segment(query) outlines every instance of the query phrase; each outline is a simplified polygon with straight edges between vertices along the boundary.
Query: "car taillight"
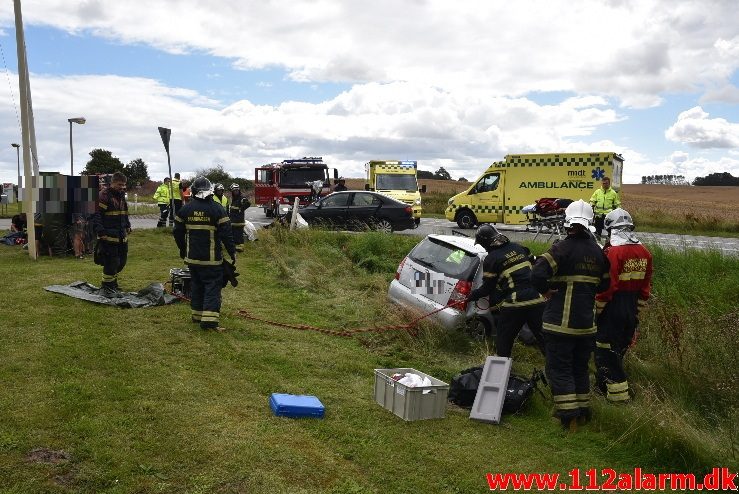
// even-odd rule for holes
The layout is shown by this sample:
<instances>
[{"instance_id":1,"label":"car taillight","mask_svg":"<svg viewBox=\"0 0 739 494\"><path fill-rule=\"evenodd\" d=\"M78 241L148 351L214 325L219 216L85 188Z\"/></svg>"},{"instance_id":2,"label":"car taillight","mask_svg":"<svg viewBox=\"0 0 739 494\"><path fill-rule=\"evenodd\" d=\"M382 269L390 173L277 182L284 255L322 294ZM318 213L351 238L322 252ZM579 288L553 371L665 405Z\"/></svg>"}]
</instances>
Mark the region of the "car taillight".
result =
<instances>
[{"instance_id":1,"label":"car taillight","mask_svg":"<svg viewBox=\"0 0 739 494\"><path fill-rule=\"evenodd\" d=\"M395 276L395 280L399 280L401 272L403 268L407 258L407 255L401 262L398 267Z\"/></svg>"},{"instance_id":2,"label":"car taillight","mask_svg":"<svg viewBox=\"0 0 739 494\"><path fill-rule=\"evenodd\" d=\"M465 312L467 308L467 304L466 300L470 293L471 292L472 284L470 281L459 280L455 286L449 298L449 303L450 305L455 302L459 302L452 307Z\"/></svg>"},{"instance_id":3,"label":"car taillight","mask_svg":"<svg viewBox=\"0 0 739 494\"><path fill-rule=\"evenodd\" d=\"M410 215L412 215L412 211L413 212L411 207L410 206L406 206L405 208L405 212Z\"/></svg>"}]
</instances>

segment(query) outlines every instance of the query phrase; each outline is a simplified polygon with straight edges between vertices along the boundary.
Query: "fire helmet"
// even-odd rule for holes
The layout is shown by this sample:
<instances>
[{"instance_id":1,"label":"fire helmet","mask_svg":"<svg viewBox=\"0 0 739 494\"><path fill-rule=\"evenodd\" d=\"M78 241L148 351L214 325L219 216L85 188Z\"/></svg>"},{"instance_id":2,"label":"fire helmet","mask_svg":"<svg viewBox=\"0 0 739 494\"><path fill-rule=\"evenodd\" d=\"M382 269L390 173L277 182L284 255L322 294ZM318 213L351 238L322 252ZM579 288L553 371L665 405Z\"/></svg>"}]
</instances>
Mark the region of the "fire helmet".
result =
<instances>
[{"instance_id":1,"label":"fire helmet","mask_svg":"<svg viewBox=\"0 0 739 494\"><path fill-rule=\"evenodd\" d=\"M487 249L503 245L509 241L507 237L499 232L494 226L487 224L482 224L477 230L475 237L475 243L481 245L483 248Z\"/></svg>"},{"instance_id":2,"label":"fire helmet","mask_svg":"<svg viewBox=\"0 0 739 494\"><path fill-rule=\"evenodd\" d=\"M634 227L633 220L630 214L622 208L618 208L606 214L604 221L604 227L608 232L612 229L633 231Z\"/></svg>"},{"instance_id":3,"label":"fire helmet","mask_svg":"<svg viewBox=\"0 0 739 494\"><path fill-rule=\"evenodd\" d=\"M591 205L582 200L574 201L565 209L565 219L564 226L568 228L575 224L579 224L586 228L593 222L593 216L594 218L593 210Z\"/></svg>"},{"instance_id":4,"label":"fire helmet","mask_svg":"<svg viewBox=\"0 0 739 494\"><path fill-rule=\"evenodd\" d=\"M213 188L211 183L206 177L200 176L195 179L192 183L191 188L191 195L196 198L201 199L205 199L213 194Z\"/></svg>"}]
</instances>

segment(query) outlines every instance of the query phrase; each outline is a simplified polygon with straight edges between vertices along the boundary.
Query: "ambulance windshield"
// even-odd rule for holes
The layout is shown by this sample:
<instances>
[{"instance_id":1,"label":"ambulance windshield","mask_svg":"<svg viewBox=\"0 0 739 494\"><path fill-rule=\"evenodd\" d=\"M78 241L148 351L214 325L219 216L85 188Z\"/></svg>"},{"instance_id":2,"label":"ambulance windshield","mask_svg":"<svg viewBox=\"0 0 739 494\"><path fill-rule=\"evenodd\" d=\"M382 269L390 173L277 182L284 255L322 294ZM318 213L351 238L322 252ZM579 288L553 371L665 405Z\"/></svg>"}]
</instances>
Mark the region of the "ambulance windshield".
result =
<instances>
[{"instance_id":1,"label":"ambulance windshield","mask_svg":"<svg viewBox=\"0 0 739 494\"><path fill-rule=\"evenodd\" d=\"M418 187L415 174L376 174L376 190L405 190L414 192L418 190Z\"/></svg>"}]
</instances>

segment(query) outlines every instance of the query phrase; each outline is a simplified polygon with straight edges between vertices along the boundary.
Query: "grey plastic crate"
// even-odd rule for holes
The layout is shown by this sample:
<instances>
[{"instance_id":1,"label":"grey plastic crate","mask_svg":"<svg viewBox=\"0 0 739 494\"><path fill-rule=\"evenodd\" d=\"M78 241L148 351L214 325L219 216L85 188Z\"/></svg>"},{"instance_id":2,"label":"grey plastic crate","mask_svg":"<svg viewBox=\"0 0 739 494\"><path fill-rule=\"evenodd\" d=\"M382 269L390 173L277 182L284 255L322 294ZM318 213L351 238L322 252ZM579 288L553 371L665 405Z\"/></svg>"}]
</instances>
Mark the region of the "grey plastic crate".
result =
<instances>
[{"instance_id":1,"label":"grey plastic crate","mask_svg":"<svg viewBox=\"0 0 739 494\"><path fill-rule=\"evenodd\" d=\"M441 418L445 417L449 385L429 375L411 368L397 368L393 369L375 369L375 400L378 404L406 421ZM422 387L409 387L399 383L392 379L393 374L415 373L423 378L427 376L433 385Z\"/></svg>"}]
</instances>

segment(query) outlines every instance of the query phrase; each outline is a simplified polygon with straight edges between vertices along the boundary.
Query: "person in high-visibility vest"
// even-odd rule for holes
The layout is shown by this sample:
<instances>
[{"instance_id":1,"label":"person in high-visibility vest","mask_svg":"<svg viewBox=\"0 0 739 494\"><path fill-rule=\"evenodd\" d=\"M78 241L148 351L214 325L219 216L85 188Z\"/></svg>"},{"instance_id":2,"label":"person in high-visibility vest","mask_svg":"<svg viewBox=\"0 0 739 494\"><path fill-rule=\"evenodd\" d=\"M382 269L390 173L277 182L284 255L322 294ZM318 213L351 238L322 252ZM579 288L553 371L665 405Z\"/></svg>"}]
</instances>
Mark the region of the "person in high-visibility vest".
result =
<instances>
[{"instance_id":1,"label":"person in high-visibility vest","mask_svg":"<svg viewBox=\"0 0 739 494\"><path fill-rule=\"evenodd\" d=\"M218 183L214 185L213 190L214 192L213 197L213 201L219 204L224 208L224 210L228 211L228 197L224 195L225 188L222 184Z\"/></svg>"},{"instance_id":2,"label":"person in high-visibility vest","mask_svg":"<svg viewBox=\"0 0 739 494\"><path fill-rule=\"evenodd\" d=\"M157 203L160 210L160 217L157 224L157 228L161 228L166 226L170 210L170 179L165 176L163 183L159 185L154 194L153 198Z\"/></svg>"},{"instance_id":3,"label":"person in high-visibility vest","mask_svg":"<svg viewBox=\"0 0 739 494\"><path fill-rule=\"evenodd\" d=\"M602 182L602 187L594 192L590 199L590 203L594 211L594 223L596 234L600 237L602 233L604 223L604 219L607 214L613 210L620 207L621 203L617 192L611 188L611 181L609 177L603 177Z\"/></svg>"},{"instance_id":4,"label":"person in high-visibility vest","mask_svg":"<svg viewBox=\"0 0 739 494\"><path fill-rule=\"evenodd\" d=\"M175 173L172 182L172 196L174 207L173 214L176 214L182 206L182 202L180 173Z\"/></svg>"}]
</instances>

